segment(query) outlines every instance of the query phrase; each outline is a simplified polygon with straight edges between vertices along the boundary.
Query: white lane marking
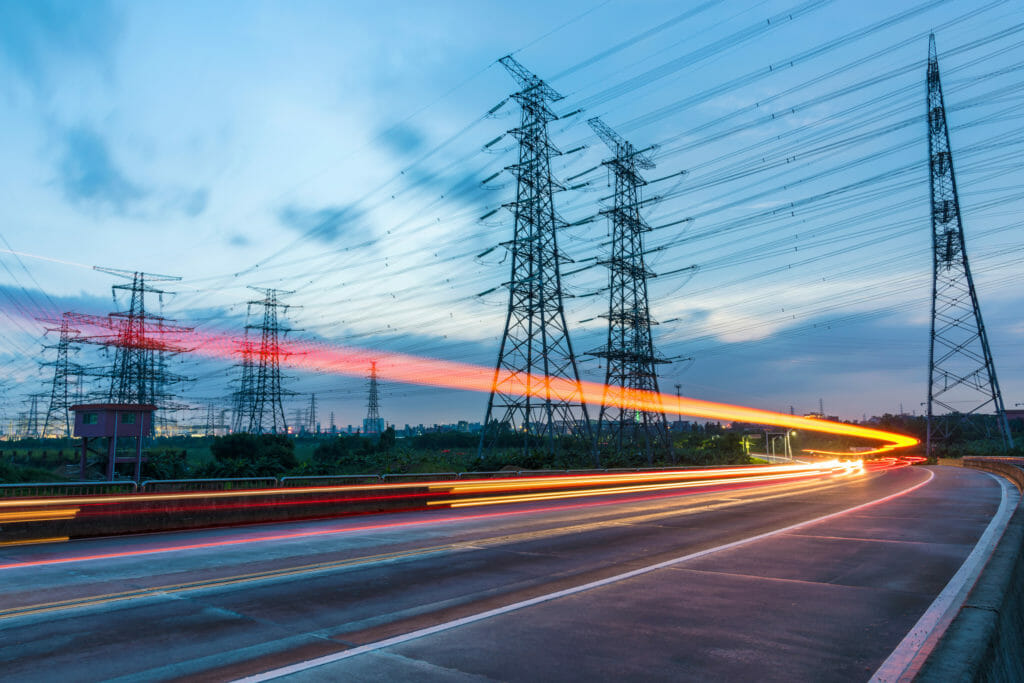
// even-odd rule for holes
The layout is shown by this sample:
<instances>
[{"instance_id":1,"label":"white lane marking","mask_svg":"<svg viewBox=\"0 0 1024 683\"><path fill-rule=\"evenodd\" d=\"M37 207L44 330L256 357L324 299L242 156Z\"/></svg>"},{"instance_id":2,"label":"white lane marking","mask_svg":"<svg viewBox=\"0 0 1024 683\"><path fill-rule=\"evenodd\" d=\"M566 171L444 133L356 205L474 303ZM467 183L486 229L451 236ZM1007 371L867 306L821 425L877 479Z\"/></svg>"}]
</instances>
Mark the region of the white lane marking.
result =
<instances>
[{"instance_id":1,"label":"white lane marking","mask_svg":"<svg viewBox=\"0 0 1024 683\"><path fill-rule=\"evenodd\" d=\"M927 485L935 476L933 471L929 470L927 479L902 491L840 511L722 545L668 560L588 583L539 596L497 608L331 654L239 679L234 683L256 683L274 679L385 648L553 600L618 582L668 567L825 521L897 498Z\"/></svg>"},{"instance_id":2,"label":"white lane marking","mask_svg":"<svg viewBox=\"0 0 1024 683\"><path fill-rule=\"evenodd\" d=\"M1003 534L1019 499L1016 489L1004 478L988 474L998 481L1002 488L1000 505L986 529L973 549L955 574L910 631L874 674L868 683L889 683L912 680L955 617Z\"/></svg>"}]
</instances>

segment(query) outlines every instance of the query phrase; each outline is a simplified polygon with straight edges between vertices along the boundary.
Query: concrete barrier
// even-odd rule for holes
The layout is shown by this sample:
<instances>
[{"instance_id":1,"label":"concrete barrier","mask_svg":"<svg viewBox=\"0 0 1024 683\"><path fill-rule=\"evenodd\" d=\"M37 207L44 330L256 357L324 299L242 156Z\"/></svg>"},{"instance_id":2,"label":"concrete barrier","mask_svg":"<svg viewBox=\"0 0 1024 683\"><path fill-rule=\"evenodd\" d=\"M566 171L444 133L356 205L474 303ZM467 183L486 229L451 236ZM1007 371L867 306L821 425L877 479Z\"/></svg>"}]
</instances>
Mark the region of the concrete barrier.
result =
<instances>
[{"instance_id":1,"label":"concrete barrier","mask_svg":"<svg viewBox=\"0 0 1024 683\"><path fill-rule=\"evenodd\" d=\"M922 682L979 681L1024 681L1024 503L1019 503L1000 541L963 606L915 679ZM1024 491L1024 459L964 457L964 466L1004 475Z\"/></svg>"}]
</instances>

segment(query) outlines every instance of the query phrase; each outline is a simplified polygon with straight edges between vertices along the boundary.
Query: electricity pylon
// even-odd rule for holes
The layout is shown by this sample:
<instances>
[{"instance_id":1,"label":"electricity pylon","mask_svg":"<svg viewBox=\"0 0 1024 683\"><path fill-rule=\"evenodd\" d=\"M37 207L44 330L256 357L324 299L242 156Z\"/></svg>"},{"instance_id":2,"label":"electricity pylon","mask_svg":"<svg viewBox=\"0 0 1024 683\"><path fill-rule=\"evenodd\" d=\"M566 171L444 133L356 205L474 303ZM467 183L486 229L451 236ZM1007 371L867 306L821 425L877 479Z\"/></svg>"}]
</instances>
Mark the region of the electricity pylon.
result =
<instances>
[{"instance_id":1,"label":"electricity pylon","mask_svg":"<svg viewBox=\"0 0 1024 683\"><path fill-rule=\"evenodd\" d=\"M262 299L249 301L248 306L262 306L263 314L260 324L246 324L246 331L255 330L259 333L259 341L253 343L254 356L251 368L251 388L247 397L249 404L246 412L249 418L248 431L254 434L287 434L287 425L281 397L295 393L282 388L281 360L293 354L282 347L282 337L293 329L282 325L279 319L279 309L287 310L290 306L280 303L279 295L293 293L274 289L249 287L264 294ZM243 346L243 364L245 349Z\"/></svg>"},{"instance_id":2,"label":"electricity pylon","mask_svg":"<svg viewBox=\"0 0 1024 683\"><path fill-rule=\"evenodd\" d=\"M379 393L377 369L377 364L374 360L371 364L370 373L367 377L368 381L368 391L367 416L364 422L364 434L374 434L379 436L384 430L384 425L379 413Z\"/></svg>"},{"instance_id":3,"label":"electricity pylon","mask_svg":"<svg viewBox=\"0 0 1024 683\"><path fill-rule=\"evenodd\" d=\"M613 206L602 211L611 224L611 252L601 263L609 268L609 303L608 320L607 345L588 353L606 360L606 377L595 442L595 453L599 455L602 446L612 446L617 450L641 447L652 463L655 450L666 456L670 453L667 422L663 411L642 410L636 407L635 400L660 395L656 365L671 362L655 353L651 331L652 321L649 310L647 280L655 274L646 267L644 256L644 234L651 229L640 215L641 189L646 183L638 170L655 167L646 150L638 150L597 117L588 120L588 124L615 155L602 163L613 173L615 182Z\"/></svg>"},{"instance_id":4,"label":"electricity pylon","mask_svg":"<svg viewBox=\"0 0 1024 683\"><path fill-rule=\"evenodd\" d=\"M514 215L514 235L511 244L511 271L508 308L492 388L488 401L478 454L491 445L503 430L512 430L520 436L523 453L541 442L553 453L555 437L562 434L591 435L579 374L566 323L559 264L566 259L557 246L556 230L565 225L555 211L552 192L560 188L551 177L550 158L559 153L548 137L548 123L558 118L548 105L564 97L508 55L499 60L522 88L512 96L521 107L521 125L509 131L519 142L519 162L508 168L517 180L516 200L507 205Z\"/></svg>"},{"instance_id":5,"label":"electricity pylon","mask_svg":"<svg viewBox=\"0 0 1024 683\"><path fill-rule=\"evenodd\" d=\"M927 75L927 109L933 250L933 279L926 450L930 458L936 442L947 442L956 437L986 436L992 420L985 414L995 412L997 428L1006 446L1013 446L1002 397L973 279L969 268L941 85L934 35L930 35Z\"/></svg>"},{"instance_id":6,"label":"electricity pylon","mask_svg":"<svg viewBox=\"0 0 1024 683\"><path fill-rule=\"evenodd\" d=\"M45 328L47 332L55 332L59 335L57 343L44 346L44 348L56 351L56 359L42 365L54 367L48 409L43 424L42 437L57 436L71 437L72 432L70 422L70 408L74 401L70 386L72 376L80 377L81 367L69 360L69 352L76 352L81 348L71 343L72 335L80 335L80 331L71 327L66 313L60 320L58 326Z\"/></svg>"}]
</instances>

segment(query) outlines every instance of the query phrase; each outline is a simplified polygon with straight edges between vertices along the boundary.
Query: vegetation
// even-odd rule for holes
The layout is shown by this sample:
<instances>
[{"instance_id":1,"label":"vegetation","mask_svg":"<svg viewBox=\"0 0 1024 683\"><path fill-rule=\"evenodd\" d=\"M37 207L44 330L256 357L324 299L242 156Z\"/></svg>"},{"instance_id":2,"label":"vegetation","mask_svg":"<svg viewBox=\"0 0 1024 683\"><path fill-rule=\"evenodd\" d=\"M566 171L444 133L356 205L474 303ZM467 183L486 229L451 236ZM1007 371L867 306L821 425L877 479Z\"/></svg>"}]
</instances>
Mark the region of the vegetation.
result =
<instances>
[{"instance_id":1,"label":"vegetation","mask_svg":"<svg viewBox=\"0 0 1024 683\"><path fill-rule=\"evenodd\" d=\"M592 468L596 463L591 441L564 436L555 440L552 454L540 443L524 451L521 434L506 430L493 436L493 446L480 458L476 457L480 435L466 432L436 432L402 438L390 426L378 439L357 435L286 436L237 434L221 437L191 437L157 438L147 445L142 477L149 479L291 476ZM0 481L13 483L78 479L78 441L67 439L30 439L0 443ZM756 462L745 454L742 435L711 424L695 425L691 432L673 434L673 452L652 452L654 466L713 466ZM803 431L791 437L792 450L816 449L848 452L851 446L863 446L863 441ZM939 457L959 457L964 454L1004 455L1000 440L961 440L936 447ZM620 451L604 444L599 452L601 467L647 467L648 455L642 446ZM878 428L924 437L924 417L885 415L878 419ZM1024 457L1024 429L1017 425L1015 436L1018 446L1009 454ZM101 477L101 456L91 456L91 476ZM131 465L122 465L121 476L131 476Z\"/></svg>"}]
</instances>

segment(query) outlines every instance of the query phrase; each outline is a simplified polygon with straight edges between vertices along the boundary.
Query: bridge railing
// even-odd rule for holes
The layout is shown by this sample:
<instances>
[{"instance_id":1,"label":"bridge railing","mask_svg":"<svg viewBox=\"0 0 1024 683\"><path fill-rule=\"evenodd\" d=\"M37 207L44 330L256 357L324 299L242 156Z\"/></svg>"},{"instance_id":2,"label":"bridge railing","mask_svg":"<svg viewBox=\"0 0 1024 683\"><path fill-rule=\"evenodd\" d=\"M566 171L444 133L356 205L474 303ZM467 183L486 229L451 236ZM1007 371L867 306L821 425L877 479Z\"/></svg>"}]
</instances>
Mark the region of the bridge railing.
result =
<instances>
[{"instance_id":1,"label":"bridge railing","mask_svg":"<svg viewBox=\"0 0 1024 683\"><path fill-rule=\"evenodd\" d=\"M273 488L278 487L278 479L274 477L238 477L233 478L179 479L157 480L147 480L142 482L140 490L146 492L216 491L248 489Z\"/></svg>"},{"instance_id":2,"label":"bridge railing","mask_svg":"<svg viewBox=\"0 0 1024 683\"><path fill-rule=\"evenodd\" d=\"M0 498L42 497L95 495L125 493L135 493L138 489L136 482L131 480L124 481L89 481L67 482L23 483L0 484Z\"/></svg>"},{"instance_id":3,"label":"bridge railing","mask_svg":"<svg viewBox=\"0 0 1024 683\"><path fill-rule=\"evenodd\" d=\"M434 481L455 480L459 478L459 473L453 472L442 472L438 473L416 473L386 474L382 475L382 479L386 482L398 483L405 482L428 481Z\"/></svg>"},{"instance_id":4,"label":"bridge railing","mask_svg":"<svg viewBox=\"0 0 1024 683\"><path fill-rule=\"evenodd\" d=\"M382 476L377 474L356 474L354 475L323 475L301 476L289 476L283 477L279 480L280 486L288 488L305 487L373 484L382 481Z\"/></svg>"}]
</instances>

